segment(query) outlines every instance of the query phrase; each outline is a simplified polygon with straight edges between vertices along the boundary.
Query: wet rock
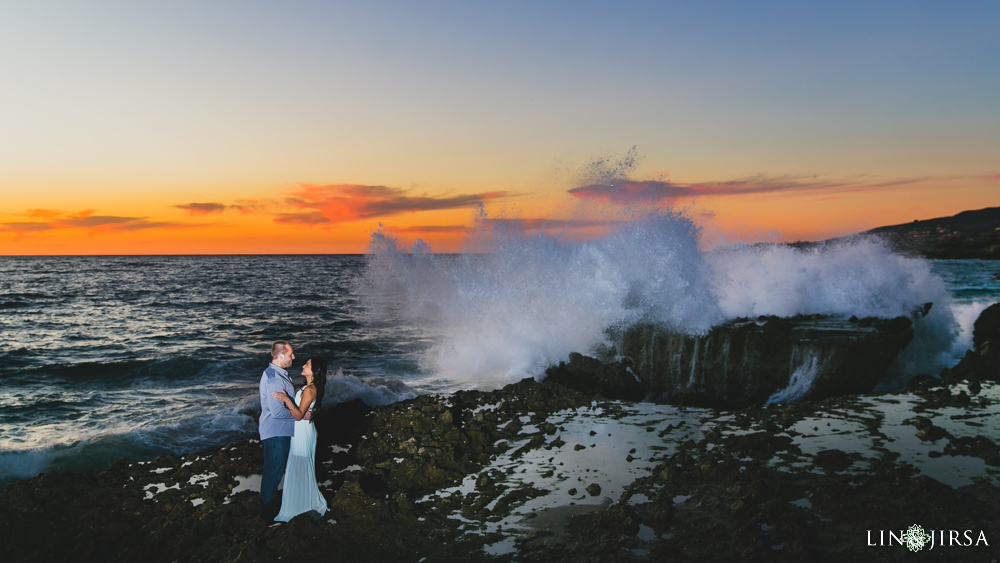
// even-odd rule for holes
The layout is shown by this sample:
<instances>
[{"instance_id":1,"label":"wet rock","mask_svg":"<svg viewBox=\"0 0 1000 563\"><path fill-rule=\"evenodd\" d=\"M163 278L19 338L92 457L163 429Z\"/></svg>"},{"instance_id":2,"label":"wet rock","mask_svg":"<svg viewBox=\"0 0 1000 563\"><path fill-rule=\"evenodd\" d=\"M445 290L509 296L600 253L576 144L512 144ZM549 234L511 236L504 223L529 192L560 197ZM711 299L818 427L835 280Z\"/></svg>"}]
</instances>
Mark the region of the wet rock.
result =
<instances>
[{"instance_id":1,"label":"wet rock","mask_svg":"<svg viewBox=\"0 0 1000 563\"><path fill-rule=\"evenodd\" d=\"M978 457L982 459L988 464L994 466L1000 466L1000 446L985 436L977 436L973 437L950 437L949 444L944 448L944 453L948 455L962 455Z\"/></svg>"},{"instance_id":2,"label":"wet rock","mask_svg":"<svg viewBox=\"0 0 1000 563\"><path fill-rule=\"evenodd\" d=\"M923 430L932 426L932 422L929 418L922 416L917 416L912 419L912 424L919 430Z\"/></svg>"},{"instance_id":3,"label":"wet rock","mask_svg":"<svg viewBox=\"0 0 1000 563\"><path fill-rule=\"evenodd\" d=\"M257 440L144 464L119 461L106 471L71 475L49 474L12 484L0 496L0 561L274 561L294 558L395 561L491 561L483 547L511 536L484 530L526 503L550 492L522 482L523 465L484 470L488 461L506 446L503 428L525 416L535 421L560 410L592 405L590 397L551 383L522 382L493 392L461 392L448 397L428 397L372 409L350 407L340 414L341 436L354 435L348 451L330 455L328 447L317 449L317 474L331 511L320 521L304 515L279 528L267 529L259 519L256 492L231 493L239 477L259 472L262 450ZM857 530L886 528L888 522L918 522L930 529L993 530L1000 522L1000 489L986 480L957 490L920 475L896 453L883 448L864 458L868 469L849 473L857 455L833 449L805 455L795 444L795 430L819 408L832 411L847 407L842 400L818 404L756 407L730 414L727 421L704 427L672 454L651 453L653 469L641 472L609 506L570 506L561 529L518 530L516 560L552 562L658 560L707 561L856 561L872 557ZM932 454L940 456L976 456L1000 468L1000 447L989 436L955 437L944 434ZM473 478L475 489L449 492L429 483L457 484L457 476ZM582 491L583 481L567 491L570 496L607 494L594 482ZM961 552L962 559L991 561L996 556L986 549ZM935 430L933 415L911 418L916 431ZM958 420L988 422L973 403L967 418ZM612 402L598 406L610 418L619 414ZM950 405L952 385L933 406ZM679 425L661 434L676 444ZM544 423L536 422L540 448L544 442ZM348 464L364 466L362 471L342 471ZM888 558L904 560L908 552L898 551Z\"/></svg>"},{"instance_id":4,"label":"wet rock","mask_svg":"<svg viewBox=\"0 0 1000 563\"><path fill-rule=\"evenodd\" d=\"M944 429L936 426L928 426L918 431L916 435L919 439L932 442L938 440L947 436L948 434Z\"/></svg>"},{"instance_id":5,"label":"wet rock","mask_svg":"<svg viewBox=\"0 0 1000 563\"><path fill-rule=\"evenodd\" d=\"M469 420L466 425L459 427L449 409L429 395L388 406L374 412L370 423L373 433L361 439L357 447L357 459L364 472L382 481L392 490L411 492L429 491L462 478L466 474L475 470L490 458L492 442L500 437L494 426Z\"/></svg>"},{"instance_id":6,"label":"wet rock","mask_svg":"<svg viewBox=\"0 0 1000 563\"><path fill-rule=\"evenodd\" d=\"M940 386L941 380L938 378L928 374L919 374L908 381L907 384L906 389L910 391L925 391L932 388Z\"/></svg>"},{"instance_id":7,"label":"wet rock","mask_svg":"<svg viewBox=\"0 0 1000 563\"><path fill-rule=\"evenodd\" d=\"M968 390L971 395L975 395L979 394L982 389L982 386L979 380L972 380L968 385Z\"/></svg>"},{"instance_id":8,"label":"wet rock","mask_svg":"<svg viewBox=\"0 0 1000 563\"><path fill-rule=\"evenodd\" d=\"M612 399L638 401L645 397L646 391L637 378L630 371L628 362L618 362L608 363L576 353L570 353L569 362L562 362L545 370L547 380L587 394Z\"/></svg>"},{"instance_id":9,"label":"wet rock","mask_svg":"<svg viewBox=\"0 0 1000 563\"><path fill-rule=\"evenodd\" d=\"M502 514L508 513L513 507L521 505L532 499L549 494L548 490L541 489L530 487L516 489L505 495L498 500L492 511Z\"/></svg>"},{"instance_id":10,"label":"wet rock","mask_svg":"<svg viewBox=\"0 0 1000 563\"><path fill-rule=\"evenodd\" d=\"M749 457L757 459L767 459L779 452L787 451L798 452L798 447L794 445L792 438L788 436L775 435L769 432L755 432L730 438L725 444L724 448L739 457Z\"/></svg>"},{"instance_id":11,"label":"wet rock","mask_svg":"<svg viewBox=\"0 0 1000 563\"><path fill-rule=\"evenodd\" d=\"M752 320L734 321L712 328L706 335L693 335L675 332L653 325L636 325L625 330L620 336L618 350L634 362L633 369L650 398L671 403L726 408L740 407L763 402L788 385L795 370L810 370L813 382L804 393L804 398L815 399L871 391L881 375L913 337L912 320L906 317L890 319L862 319L855 322L819 316L795 318L762 317Z\"/></svg>"},{"instance_id":12,"label":"wet rock","mask_svg":"<svg viewBox=\"0 0 1000 563\"><path fill-rule=\"evenodd\" d=\"M840 450L834 449L820 450L814 456L813 461L814 465L828 471L839 472L843 471L852 465L854 460L850 455Z\"/></svg>"},{"instance_id":13,"label":"wet rock","mask_svg":"<svg viewBox=\"0 0 1000 563\"><path fill-rule=\"evenodd\" d=\"M536 449L545 444L544 436L539 435L534 435L527 443L520 447L511 454L511 459L516 459L520 457L525 453L531 450Z\"/></svg>"},{"instance_id":14,"label":"wet rock","mask_svg":"<svg viewBox=\"0 0 1000 563\"><path fill-rule=\"evenodd\" d=\"M967 352L958 365L943 373L942 377L946 377L950 381L970 380L968 381L985 380L1000 381L1000 303L996 303L984 310L974 324L973 333L973 349Z\"/></svg>"}]
</instances>

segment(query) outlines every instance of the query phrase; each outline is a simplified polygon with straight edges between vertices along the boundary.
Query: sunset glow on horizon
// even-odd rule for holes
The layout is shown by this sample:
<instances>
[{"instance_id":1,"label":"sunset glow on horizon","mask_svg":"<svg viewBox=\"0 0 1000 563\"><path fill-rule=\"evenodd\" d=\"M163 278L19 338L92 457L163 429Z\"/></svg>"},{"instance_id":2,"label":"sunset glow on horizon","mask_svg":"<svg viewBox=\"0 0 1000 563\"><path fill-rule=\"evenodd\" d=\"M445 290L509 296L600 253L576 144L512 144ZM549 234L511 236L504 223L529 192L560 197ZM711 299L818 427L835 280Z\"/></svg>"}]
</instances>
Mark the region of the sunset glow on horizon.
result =
<instances>
[{"instance_id":1,"label":"sunset glow on horizon","mask_svg":"<svg viewBox=\"0 0 1000 563\"><path fill-rule=\"evenodd\" d=\"M994 33L1000 6L992 1L951 5L917 2L746 5L741 3L579 5L565 2L472 6L462 3L375 2L352 7L312 1L287 5L255 2L136 5L115 2L27 4L0 8L6 88L0 91L0 194L0 255L237 254L362 254L379 225L409 246L419 238L441 253L461 251L482 209L489 220L518 220L520 228L582 239L621 218L631 206L679 210L703 227L707 243L817 240L1000 204L1000 34Z\"/></svg>"}]
</instances>

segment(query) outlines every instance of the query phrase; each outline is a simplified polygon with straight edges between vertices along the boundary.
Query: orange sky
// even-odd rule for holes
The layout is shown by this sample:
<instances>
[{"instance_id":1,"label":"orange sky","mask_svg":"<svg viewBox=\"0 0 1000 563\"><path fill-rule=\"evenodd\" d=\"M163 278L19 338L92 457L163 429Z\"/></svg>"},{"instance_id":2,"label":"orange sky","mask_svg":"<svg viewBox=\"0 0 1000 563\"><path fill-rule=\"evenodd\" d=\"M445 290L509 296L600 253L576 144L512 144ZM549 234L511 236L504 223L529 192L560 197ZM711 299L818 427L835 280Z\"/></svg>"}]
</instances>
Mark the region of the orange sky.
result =
<instances>
[{"instance_id":1,"label":"orange sky","mask_svg":"<svg viewBox=\"0 0 1000 563\"><path fill-rule=\"evenodd\" d=\"M96 254L218 254L363 253L373 232L381 225L407 245L421 238L436 251L459 251L481 205L488 217L522 220L523 227L576 238L591 235L593 225L619 220L632 205L680 209L705 228L707 244L767 240L812 240L842 235L884 225L953 214L964 210L1000 205L997 176L905 179L874 181L757 176L739 181L688 183L616 180L533 194L515 191L435 192L409 188L344 184L302 184L279 189L267 197L202 200L176 199L168 206L160 196L152 201L117 199L82 210L79 201L61 207L45 200L0 215L0 244L5 255Z\"/></svg>"},{"instance_id":2,"label":"orange sky","mask_svg":"<svg viewBox=\"0 0 1000 563\"><path fill-rule=\"evenodd\" d=\"M182 0L168 3L63 3L56 9L39 2L0 6L5 86L0 93L0 255L70 254L361 253L380 223L409 245L420 237L436 251L458 251L481 206L488 217L524 219L523 226L577 238L593 232L595 224L622 219L630 205L684 208L703 228L706 246L736 241L813 240L1000 204L1000 36L995 29L1000 3L972 2L941 8L897 0L864 4L779 2L773 5L629 2L603 5L556 2L420 6L393 0L364 3L205 3Z\"/></svg>"}]
</instances>

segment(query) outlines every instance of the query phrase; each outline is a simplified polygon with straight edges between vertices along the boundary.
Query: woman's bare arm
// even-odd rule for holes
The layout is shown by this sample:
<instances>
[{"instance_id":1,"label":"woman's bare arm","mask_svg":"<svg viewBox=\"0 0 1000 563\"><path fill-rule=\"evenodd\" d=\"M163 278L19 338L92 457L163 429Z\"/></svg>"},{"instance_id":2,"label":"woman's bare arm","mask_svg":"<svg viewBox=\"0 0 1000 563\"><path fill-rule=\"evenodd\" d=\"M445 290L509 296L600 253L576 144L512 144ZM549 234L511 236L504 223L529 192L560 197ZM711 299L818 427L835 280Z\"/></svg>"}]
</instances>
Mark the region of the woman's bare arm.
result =
<instances>
[{"instance_id":1,"label":"woman's bare arm","mask_svg":"<svg viewBox=\"0 0 1000 563\"><path fill-rule=\"evenodd\" d=\"M289 397L284 391L273 393L273 397L285 403L288 408L290 414L294 417L296 421L303 419L308 411L308 405L311 405L316 396L316 391L314 386L311 385L304 388L300 400L302 407L295 405L294 400Z\"/></svg>"}]
</instances>

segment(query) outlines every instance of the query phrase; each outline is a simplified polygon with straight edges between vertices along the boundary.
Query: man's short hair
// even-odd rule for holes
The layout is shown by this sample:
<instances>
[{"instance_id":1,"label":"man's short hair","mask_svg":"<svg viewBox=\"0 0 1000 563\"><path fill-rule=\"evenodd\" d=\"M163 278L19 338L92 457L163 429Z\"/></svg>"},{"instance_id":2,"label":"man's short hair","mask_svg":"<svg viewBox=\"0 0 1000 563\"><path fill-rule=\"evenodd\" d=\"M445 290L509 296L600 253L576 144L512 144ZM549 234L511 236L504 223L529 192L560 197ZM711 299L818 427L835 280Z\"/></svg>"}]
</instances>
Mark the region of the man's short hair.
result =
<instances>
[{"instance_id":1,"label":"man's short hair","mask_svg":"<svg viewBox=\"0 0 1000 563\"><path fill-rule=\"evenodd\" d=\"M279 340L274 342L271 349L271 353L272 359L276 359L280 354L285 353L290 346L288 342L283 340Z\"/></svg>"}]
</instances>

